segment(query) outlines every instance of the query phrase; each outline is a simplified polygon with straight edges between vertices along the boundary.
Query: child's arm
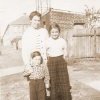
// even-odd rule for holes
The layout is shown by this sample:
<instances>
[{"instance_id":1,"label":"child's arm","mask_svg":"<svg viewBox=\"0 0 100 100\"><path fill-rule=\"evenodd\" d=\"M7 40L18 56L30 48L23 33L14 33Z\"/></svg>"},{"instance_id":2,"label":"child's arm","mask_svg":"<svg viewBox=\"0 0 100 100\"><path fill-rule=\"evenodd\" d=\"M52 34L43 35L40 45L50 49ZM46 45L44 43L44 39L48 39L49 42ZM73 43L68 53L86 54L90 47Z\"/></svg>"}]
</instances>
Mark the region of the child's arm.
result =
<instances>
[{"instance_id":1,"label":"child's arm","mask_svg":"<svg viewBox=\"0 0 100 100\"><path fill-rule=\"evenodd\" d=\"M32 67L30 66L28 66L24 68L23 76L25 77L29 76L32 72Z\"/></svg>"}]
</instances>

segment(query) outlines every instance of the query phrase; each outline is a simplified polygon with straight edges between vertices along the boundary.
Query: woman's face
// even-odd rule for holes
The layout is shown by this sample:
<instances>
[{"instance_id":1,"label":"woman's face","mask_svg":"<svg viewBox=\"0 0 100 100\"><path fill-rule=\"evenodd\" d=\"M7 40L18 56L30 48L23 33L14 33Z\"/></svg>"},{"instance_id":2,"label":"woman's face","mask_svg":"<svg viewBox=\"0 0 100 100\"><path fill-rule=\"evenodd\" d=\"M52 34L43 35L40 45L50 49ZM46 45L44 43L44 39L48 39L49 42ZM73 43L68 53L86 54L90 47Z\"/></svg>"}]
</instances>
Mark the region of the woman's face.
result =
<instances>
[{"instance_id":1,"label":"woman's face","mask_svg":"<svg viewBox=\"0 0 100 100\"><path fill-rule=\"evenodd\" d=\"M32 18L32 23L31 24L33 28L38 29L40 26L40 17L36 15Z\"/></svg>"},{"instance_id":2,"label":"woman's face","mask_svg":"<svg viewBox=\"0 0 100 100\"><path fill-rule=\"evenodd\" d=\"M33 58L32 61L32 65L33 65L37 66L40 65L41 61L41 56L37 56Z\"/></svg>"},{"instance_id":3,"label":"woman's face","mask_svg":"<svg viewBox=\"0 0 100 100\"><path fill-rule=\"evenodd\" d=\"M53 39L57 39L59 37L60 33L58 29L59 28L52 28L51 31L51 36Z\"/></svg>"}]
</instances>

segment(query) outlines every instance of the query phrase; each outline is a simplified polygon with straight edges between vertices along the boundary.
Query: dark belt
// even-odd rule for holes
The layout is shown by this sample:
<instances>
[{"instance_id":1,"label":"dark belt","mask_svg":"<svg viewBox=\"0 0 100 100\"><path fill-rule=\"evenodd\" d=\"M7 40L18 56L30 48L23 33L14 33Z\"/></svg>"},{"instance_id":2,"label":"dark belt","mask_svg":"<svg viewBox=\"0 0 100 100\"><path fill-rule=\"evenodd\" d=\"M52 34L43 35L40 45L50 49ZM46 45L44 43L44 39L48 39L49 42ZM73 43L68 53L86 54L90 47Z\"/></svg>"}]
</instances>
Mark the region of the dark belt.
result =
<instances>
[{"instance_id":1,"label":"dark belt","mask_svg":"<svg viewBox=\"0 0 100 100\"><path fill-rule=\"evenodd\" d=\"M63 58L63 55L59 55L61 56L51 57L49 55L48 59L55 59L58 58L56 59Z\"/></svg>"},{"instance_id":2,"label":"dark belt","mask_svg":"<svg viewBox=\"0 0 100 100\"><path fill-rule=\"evenodd\" d=\"M41 81L42 80L43 82L44 78L40 79L30 79L30 81Z\"/></svg>"}]
</instances>

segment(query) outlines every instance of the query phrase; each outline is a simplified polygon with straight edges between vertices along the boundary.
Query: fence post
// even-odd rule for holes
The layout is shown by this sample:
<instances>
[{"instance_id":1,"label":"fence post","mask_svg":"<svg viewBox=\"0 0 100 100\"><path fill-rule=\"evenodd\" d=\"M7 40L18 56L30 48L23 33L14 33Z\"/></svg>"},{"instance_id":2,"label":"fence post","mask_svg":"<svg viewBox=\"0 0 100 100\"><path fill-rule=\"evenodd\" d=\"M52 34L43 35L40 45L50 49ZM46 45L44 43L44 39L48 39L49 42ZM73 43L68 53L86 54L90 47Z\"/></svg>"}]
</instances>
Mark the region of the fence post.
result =
<instances>
[{"instance_id":1,"label":"fence post","mask_svg":"<svg viewBox=\"0 0 100 100\"><path fill-rule=\"evenodd\" d=\"M1 41L1 35L0 38L0 56L1 54L1 44L2 46Z\"/></svg>"},{"instance_id":2,"label":"fence post","mask_svg":"<svg viewBox=\"0 0 100 100\"><path fill-rule=\"evenodd\" d=\"M94 29L93 33L94 31L94 56L96 59L96 30Z\"/></svg>"}]
</instances>

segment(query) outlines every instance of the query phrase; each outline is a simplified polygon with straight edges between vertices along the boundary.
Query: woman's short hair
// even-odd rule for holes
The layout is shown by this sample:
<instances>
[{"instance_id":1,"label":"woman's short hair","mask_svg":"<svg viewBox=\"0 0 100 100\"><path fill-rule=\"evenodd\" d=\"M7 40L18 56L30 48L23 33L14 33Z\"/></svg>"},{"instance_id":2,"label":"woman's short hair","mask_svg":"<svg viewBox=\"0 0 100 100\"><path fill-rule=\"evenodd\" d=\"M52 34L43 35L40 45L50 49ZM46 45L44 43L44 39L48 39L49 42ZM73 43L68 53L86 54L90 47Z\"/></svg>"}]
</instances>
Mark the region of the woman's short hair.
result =
<instances>
[{"instance_id":1,"label":"woman's short hair","mask_svg":"<svg viewBox=\"0 0 100 100\"><path fill-rule=\"evenodd\" d=\"M41 20L41 14L39 12L35 11L34 11L30 13L29 18L31 21L32 19L36 14L39 18L40 17Z\"/></svg>"},{"instance_id":2,"label":"woman's short hair","mask_svg":"<svg viewBox=\"0 0 100 100\"><path fill-rule=\"evenodd\" d=\"M56 23L52 23L49 28L49 34L51 32L52 28L57 28L60 33L60 26Z\"/></svg>"},{"instance_id":3,"label":"woman's short hair","mask_svg":"<svg viewBox=\"0 0 100 100\"><path fill-rule=\"evenodd\" d=\"M43 59L40 52L38 51L33 52L31 53L31 57L32 59L37 56L40 56L41 58L41 63L40 64L44 63L43 62Z\"/></svg>"}]
</instances>

